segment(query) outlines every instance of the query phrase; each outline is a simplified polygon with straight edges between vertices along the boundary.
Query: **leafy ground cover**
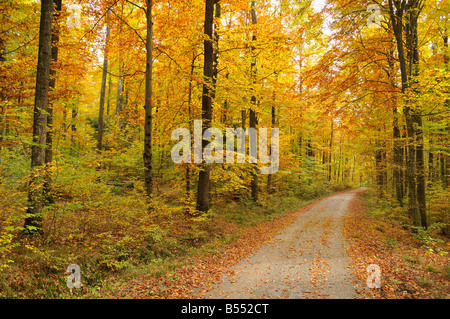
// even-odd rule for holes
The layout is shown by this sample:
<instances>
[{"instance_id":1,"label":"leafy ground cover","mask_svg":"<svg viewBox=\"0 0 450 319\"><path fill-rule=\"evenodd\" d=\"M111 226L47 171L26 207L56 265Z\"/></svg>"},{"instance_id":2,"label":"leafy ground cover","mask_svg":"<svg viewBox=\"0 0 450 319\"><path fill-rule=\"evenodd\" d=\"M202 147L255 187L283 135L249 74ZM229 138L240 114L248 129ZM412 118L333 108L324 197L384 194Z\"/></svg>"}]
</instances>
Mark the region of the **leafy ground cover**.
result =
<instances>
[{"instance_id":1,"label":"leafy ground cover","mask_svg":"<svg viewBox=\"0 0 450 319\"><path fill-rule=\"evenodd\" d=\"M224 269L234 261L248 253L273 234L288 221L292 213L313 200L346 186L323 184L319 181L308 186L304 183L297 185L298 177L288 180L274 194L262 193L257 203L250 201L245 193L236 192L225 196L215 197L215 208L206 214L195 216L186 208L193 207L172 176L158 183L159 192L148 202L143 195L143 183L133 177L135 172L130 173L133 163L123 168L97 169L93 155L88 154L75 161L61 161L58 168L61 172L54 181L54 203L47 208L44 214L44 236L22 236L21 231L26 210L26 189L21 186L27 184L26 170L16 166L17 172L2 184L2 197L0 215L0 298L166 298L187 296L191 289L202 280L219 276L220 268ZM69 289L65 283L69 274L65 272L69 264L78 264L81 270L81 289ZM217 257L225 251L224 260ZM185 280L193 281L190 285Z\"/></svg>"},{"instance_id":2,"label":"leafy ground cover","mask_svg":"<svg viewBox=\"0 0 450 319\"><path fill-rule=\"evenodd\" d=\"M345 219L344 232L349 243L348 252L352 259L352 267L359 279L358 291L363 298L412 299L450 298L450 266L448 252L450 248L448 237L444 236L433 230L427 232L422 230L415 233L402 222L407 218L403 209L383 208L382 201L378 200L373 192L370 191L354 199L350 205L350 212ZM369 288L363 284L369 276L366 268L371 264L377 264L381 271L381 289Z\"/></svg>"}]
</instances>

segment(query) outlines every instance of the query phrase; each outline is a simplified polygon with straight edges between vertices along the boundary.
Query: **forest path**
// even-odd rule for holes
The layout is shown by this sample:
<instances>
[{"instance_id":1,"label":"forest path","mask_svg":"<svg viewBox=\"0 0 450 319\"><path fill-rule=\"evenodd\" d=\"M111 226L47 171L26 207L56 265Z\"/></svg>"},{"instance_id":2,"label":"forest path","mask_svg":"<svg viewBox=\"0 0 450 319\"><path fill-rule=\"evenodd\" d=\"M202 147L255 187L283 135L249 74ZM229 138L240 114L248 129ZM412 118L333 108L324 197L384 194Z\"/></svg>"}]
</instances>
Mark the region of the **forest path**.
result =
<instances>
[{"instance_id":1,"label":"forest path","mask_svg":"<svg viewBox=\"0 0 450 319\"><path fill-rule=\"evenodd\" d=\"M351 274L349 268L350 263L344 246L345 242L342 234L343 218L347 211L350 202L357 192L363 192L363 188L337 194L321 201L297 217L294 222L249 257L232 266L232 271L230 275L225 275L213 289L200 295L204 298L234 298L238 299L261 298L295 298L331 298L348 299L357 298L357 294L352 283L354 279Z\"/></svg>"}]
</instances>

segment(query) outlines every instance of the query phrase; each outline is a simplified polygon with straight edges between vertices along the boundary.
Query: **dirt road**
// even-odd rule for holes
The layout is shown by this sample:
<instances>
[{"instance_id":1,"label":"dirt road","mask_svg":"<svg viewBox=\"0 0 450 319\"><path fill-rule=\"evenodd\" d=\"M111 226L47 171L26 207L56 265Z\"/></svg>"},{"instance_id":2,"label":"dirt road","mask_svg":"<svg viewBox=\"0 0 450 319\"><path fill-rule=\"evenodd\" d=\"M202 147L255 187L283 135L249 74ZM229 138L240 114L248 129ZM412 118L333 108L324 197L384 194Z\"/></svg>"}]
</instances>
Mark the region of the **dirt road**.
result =
<instances>
[{"instance_id":1,"label":"dirt road","mask_svg":"<svg viewBox=\"0 0 450 319\"><path fill-rule=\"evenodd\" d=\"M359 190L355 190L337 194L320 202L302 214L290 225L252 255L234 265L231 274L222 279L213 289L204 294L204 298L320 298L337 298L342 299L357 298L352 277L348 268L349 262L345 249L345 244L342 234L343 217L347 211L348 204Z\"/></svg>"}]
</instances>

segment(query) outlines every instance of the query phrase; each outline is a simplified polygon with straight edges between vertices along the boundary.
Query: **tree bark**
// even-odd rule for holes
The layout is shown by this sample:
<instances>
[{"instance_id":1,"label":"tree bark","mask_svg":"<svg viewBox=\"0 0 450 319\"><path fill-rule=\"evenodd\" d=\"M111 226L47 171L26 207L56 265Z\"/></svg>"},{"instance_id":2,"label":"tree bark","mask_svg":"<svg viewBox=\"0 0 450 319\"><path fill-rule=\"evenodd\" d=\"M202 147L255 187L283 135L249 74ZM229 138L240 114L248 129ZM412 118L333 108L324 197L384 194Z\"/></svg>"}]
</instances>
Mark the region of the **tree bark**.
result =
<instances>
[{"instance_id":1,"label":"tree bark","mask_svg":"<svg viewBox=\"0 0 450 319\"><path fill-rule=\"evenodd\" d=\"M274 89L272 101L271 114L271 128L275 128L276 124L276 108L275 104L276 98L276 93L275 89ZM268 174L267 185L267 192L268 194L272 193L272 174ZM268 154L272 155L271 150L271 145L269 145L270 153ZM276 80L278 83L278 73L276 73Z\"/></svg>"},{"instance_id":2,"label":"tree bark","mask_svg":"<svg viewBox=\"0 0 450 319\"><path fill-rule=\"evenodd\" d=\"M403 183L402 179L403 163L403 154L402 147L400 143L401 135L398 123L398 112L396 104L394 104L393 109L393 153L394 151L393 158L394 164L393 171L393 181L396 199L399 205L402 206L403 204Z\"/></svg>"},{"instance_id":3,"label":"tree bark","mask_svg":"<svg viewBox=\"0 0 450 319\"><path fill-rule=\"evenodd\" d=\"M123 64L122 60L123 58L122 54L121 41L122 27L122 23L120 23L119 28L119 62L118 60L119 70L117 88L117 93L116 110L116 114L120 114L122 112L123 96L122 97L123 89L123 79L122 70ZM122 1L121 12L121 20L123 17L123 13L124 7ZM120 122L120 117L119 120Z\"/></svg>"},{"instance_id":4,"label":"tree bark","mask_svg":"<svg viewBox=\"0 0 450 319\"><path fill-rule=\"evenodd\" d=\"M252 171L251 178L251 196L252 200L256 202L258 199L258 172L257 163L255 163ZM256 129L258 124L257 114L256 109L257 99L255 94L253 94L251 98L251 107L249 111L249 128L253 128ZM257 38L254 33L252 37L251 54L252 54L251 58L252 60L250 69L253 86L256 84L256 56L254 52L255 49L254 44L256 42ZM251 1L251 15L252 25L257 26L256 5L256 1ZM254 93L254 87L252 92Z\"/></svg>"},{"instance_id":5,"label":"tree bark","mask_svg":"<svg viewBox=\"0 0 450 319\"><path fill-rule=\"evenodd\" d=\"M1 143L4 139L6 128L6 118L7 108L6 104L2 104L8 99L5 92L6 88L6 84L5 82L6 78L5 74L0 77L0 110L1 108L0 115L0 141ZM5 41L0 37L0 72L3 73L3 62L6 62L7 58L7 50ZM0 143L0 156L2 148ZM0 158L0 164L1 162L1 156Z\"/></svg>"},{"instance_id":6,"label":"tree bark","mask_svg":"<svg viewBox=\"0 0 450 319\"><path fill-rule=\"evenodd\" d=\"M43 194L43 181L44 173L43 169L45 162L45 154L47 119L46 113L47 111L51 60L51 49L53 9L53 0L41 0L41 7L38 58L36 80L33 126L33 137L31 151L31 173L30 186L28 196L28 207L24 225L24 232L30 234L42 234L42 209L44 205Z\"/></svg>"},{"instance_id":7,"label":"tree bark","mask_svg":"<svg viewBox=\"0 0 450 319\"><path fill-rule=\"evenodd\" d=\"M106 114L109 115L110 113L110 101L111 89L112 81L111 76L110 74L108 81L108 86L107 101Z\"/></svg>"},{"instance_id":8,"label":"tree bark","mask_svg":"<svg viewBox=\"0 0 450 319\"><path fill-rule=\"evenodd\" d=\"M416 132L415 146L416 164L416 188L419 214L420 218L420 226L427 228L428 226L426 208L426 182L425 159L424 142L423 119L420 108L419 110L417 106L414 107L412 119L414 123ZM420 0L412 3L414 6L409 11L409 19L408 23L410 30L410 69L412 90L418 95L418 88L416 84L416 79L419 74L419 59L418 36L418 18L420 10Z\"/></svg>"},{"instance_id":9,"label":"tree bark","mask_svg":"<svg viewBox=\"0 0 450 319\"><path fill-rule=\"evenodd\" d=\"M48 103L47 118L46 148L45 151L45 166L46 164L45 180L43 190L46 203L53 203L54 201L51 190L52 179L51 168L53 160L53 102L56 98L53 96ZM53 0L54 6L53 23L51 40L52 44L51 49L51 60L53 64L55 64L58 60L59 32L59 18L62 8L62 0ZM56 84L56 65L54 65L50 68L49 91L54 91Z\"/></svg>"},{"instance_id":10,"label":"tree bark","mask_svg":"<svg viewBox=\"0 0 450 319\"><path fill-rule=\"evenodd\" d=\"M397 73L395 69L394 47L389 51L388 62L390 73L390 84L393 91L391 95L393 118L393 129L392 133L393 139L393 185L394 195L399 205L403 207L403 199L404 195L403 184L403 154L401 142L401 134L399 124L399 117L397 103L397 95L395 81L395 76ZM390 43L392 46L394 45L391 41Z\"/></svg>"},{"instance_id":11,"label":"tree bark","mask_svg":"<svg viewBox=\"0 0 450 319\"><path fill-rule=\"evenodd\" d=\"M333 129L334 123L333 119L331 119L331 127L330 136L329 147L328 166L328 181L331 182L332 163L332 158L333 140L333 133L334 133Z\"/></svg>"},{"instance_id":12,"label":"tree bark","mask_svg":"<svg viewBox=\"0 0 450 319\"><path fill-rule=\"evenodd\" d=\"M450 166L448 162L448 156L443 152L439 155L441 156L440 171L441 180L443 188L445 189L448 187L450 175ZM443 35L444 50L445 54L444 55L444 59L445 67L446 71L450 71L450 60L449 43L447 34ZM449 145L449 141L450 125L448 122L447 125L444 129L447 133L443 135L446 136L445 142ZM444 103L448 110L450 108L450 99L446 99ZM446 33L450 31L446 30Z\"/></svg>"},{"instance_id":13,"label":"tree bark","mask_svg":"<svg viewBox=\"0 0 450 319\"><path fill-rule=\"evenodd\" d=\"M97 148L100 152L103 148L103 144L104 122L104 106L105 102L106 84L107 80L108 60L108 45L110 33L109 20L109 9L106 15L106 33L105 46L103 66L100 98L98 125Z\"/></svg>"},{"instance_id":14,"label":"tree bark","mask_svg":"<svg viewBox=\"0 0 450 319\"><path fill-rule=\"evenodd\" d=\"M212 86L213 76L214 54L213 41L213 31L214 9L215 0L205 0L205 8L204 31L205 36L204 45L204 64L203 71L204 79L202 99L202 119L203 123L202 127L203 133L206 129L211 127L212 115L212 99L211 95L214 90ZM201 165L198 178L197 201L196 209L201 212L207 212L210 208L210 176L211 166L204 162ZM202 152L208 144L208 141L202 139Z\"/></svg>"},{"instance_id":15,"label":"tree bark","mask_svg":"<svg viewBox=\"0 0 450 319\"><path fill-rule=\"evenodd\" d=\"M146 64L145 87L145 103L144 107L145 111L144 136L144 150L143 154L144 170L144 176L145 188L147 196L151 196L153 191L152 162L152 86L153 56L153 47L152 43L153 33L152 10L152 0L147 0L146 17L146 22L147 33L146 40Z\"/></svg>"},{"instance_id":16,"label":"tree bark","mask_svg":"<svg viewBox=\"0 0 450 319\"><path fill-rule=\"evenodd\" d=\"M188 101L187 105L188 109L188 118L189 132L192 132L193 127L192 126L192 101L193 81L193 77L195 69L195 63L196 57L194 49L192 53L192 58L190 72L190 76L188 88ZM186 182L185 187L186 185L185 192L187 197L189 198L191 194L191 173L189 164L186 164L186 168L185 175Z\"/></svg>"}]
</instances>

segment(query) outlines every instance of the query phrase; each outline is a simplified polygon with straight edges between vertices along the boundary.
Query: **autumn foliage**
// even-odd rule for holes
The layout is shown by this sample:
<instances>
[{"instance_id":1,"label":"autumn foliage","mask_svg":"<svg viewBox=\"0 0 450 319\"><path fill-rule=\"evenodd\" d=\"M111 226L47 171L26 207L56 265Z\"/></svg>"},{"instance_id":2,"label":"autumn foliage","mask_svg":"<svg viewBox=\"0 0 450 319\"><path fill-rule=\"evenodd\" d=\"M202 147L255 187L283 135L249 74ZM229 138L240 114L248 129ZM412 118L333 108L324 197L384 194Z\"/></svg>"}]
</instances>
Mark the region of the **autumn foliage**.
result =
<instances>
[{"instance_id":1,"label":"autumn foliage","mask_svg":"<svg viewBox=\"0 0 450 319\"><path fill-rule=\"evenodd\" d=\"M448 41L450 5L446 0L414 1L386 1L380 5L380 24L371 27L367 24L369 0L320 1L266 0L187 0L173 1L151 0L1 0L0 13L0 298L135 297L192 297L195 288L207 284L297 216L295 212L313 200L335 192L358 187L368 187L367 207L355 202L346 229L359 273L376 253L390 284L365 296L380 298L448 298L449 174L450 51ZM172 130L183 127L192 132L194 120L204 120L205 127L230 128L278 128L280 132L279 170L276 174L260 175L257 168L263 163L172 163ZM71 290L66 287L67 265L79 264L83 275L83 288ZM199 268L198 277L186 275L194 265ZM397 269L412 268L411 278ZM203 141L202 150L211 141Z\"/></svg>"}]
</instances>

